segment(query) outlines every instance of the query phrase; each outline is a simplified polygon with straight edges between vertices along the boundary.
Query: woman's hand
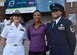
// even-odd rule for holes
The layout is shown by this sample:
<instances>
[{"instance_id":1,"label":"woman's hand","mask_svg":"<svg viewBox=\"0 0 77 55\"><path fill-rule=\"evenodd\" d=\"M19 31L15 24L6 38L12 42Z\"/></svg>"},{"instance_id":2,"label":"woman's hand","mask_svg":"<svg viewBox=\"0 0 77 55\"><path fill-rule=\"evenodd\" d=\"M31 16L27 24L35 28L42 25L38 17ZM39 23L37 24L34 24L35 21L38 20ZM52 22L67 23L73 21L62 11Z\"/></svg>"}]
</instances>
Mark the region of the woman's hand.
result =
<instances>
[{"instance_id":1,"label":"woman's hand","mask_svg":"<svg viewBox=\"0 0 77 55\"><path fill-rule=\"evenodd\" d=\"M6 38L1 37L1 43L3 46L4 48L6 44Z\"/></svg>"}]
</instances>

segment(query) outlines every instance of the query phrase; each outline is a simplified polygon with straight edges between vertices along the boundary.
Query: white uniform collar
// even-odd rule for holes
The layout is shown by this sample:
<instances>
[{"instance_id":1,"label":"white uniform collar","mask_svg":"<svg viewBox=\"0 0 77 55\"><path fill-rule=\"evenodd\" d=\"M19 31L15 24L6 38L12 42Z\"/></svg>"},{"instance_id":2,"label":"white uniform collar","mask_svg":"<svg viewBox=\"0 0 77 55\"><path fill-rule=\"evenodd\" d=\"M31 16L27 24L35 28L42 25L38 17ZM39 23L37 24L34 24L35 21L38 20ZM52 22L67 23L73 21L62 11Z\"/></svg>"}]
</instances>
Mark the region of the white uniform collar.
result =
<instances>
[{"instance_id":1,"label":"white uniform collar","mask_svg":"<svg viewBox=\"0 0 77 55\"><path fill-rule=\"evenodd\" d=\"M11 24L12 27L20 29L21 27L22 29L22 24L21 26L20 22L18 27L16 27L13 21Z\"/></svg>"},{"instance_id":2,"label":"white uniform collar","mask_svg":"<svg viewBox=\"0 0 77 55\"><path fill-rule=\"evenodd\" d=\"M61 16L57 19L53 21L57 21L56 22L57 25L58 23L61 18Z\"/></svg>"}]
</instances>

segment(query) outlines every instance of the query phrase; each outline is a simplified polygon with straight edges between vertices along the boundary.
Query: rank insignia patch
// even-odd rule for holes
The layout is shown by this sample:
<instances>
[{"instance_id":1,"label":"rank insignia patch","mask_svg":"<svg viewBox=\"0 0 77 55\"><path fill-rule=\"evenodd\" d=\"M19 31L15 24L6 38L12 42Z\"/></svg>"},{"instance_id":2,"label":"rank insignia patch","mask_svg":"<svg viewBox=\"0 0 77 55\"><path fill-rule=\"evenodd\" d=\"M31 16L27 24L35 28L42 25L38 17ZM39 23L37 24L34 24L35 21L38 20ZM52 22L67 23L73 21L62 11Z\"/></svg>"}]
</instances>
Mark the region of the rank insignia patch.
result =
<instances>
[{"instance_id":1,"label":"rank insignia patch","mask_svg":"<svg viewBox=\"0 0 77 55\"><path fill-rule=\"evenodd\" d=\"M72 24L70 27L70 31L73 32L74 32L74 28Z\"/></svg>"}]
</instances>

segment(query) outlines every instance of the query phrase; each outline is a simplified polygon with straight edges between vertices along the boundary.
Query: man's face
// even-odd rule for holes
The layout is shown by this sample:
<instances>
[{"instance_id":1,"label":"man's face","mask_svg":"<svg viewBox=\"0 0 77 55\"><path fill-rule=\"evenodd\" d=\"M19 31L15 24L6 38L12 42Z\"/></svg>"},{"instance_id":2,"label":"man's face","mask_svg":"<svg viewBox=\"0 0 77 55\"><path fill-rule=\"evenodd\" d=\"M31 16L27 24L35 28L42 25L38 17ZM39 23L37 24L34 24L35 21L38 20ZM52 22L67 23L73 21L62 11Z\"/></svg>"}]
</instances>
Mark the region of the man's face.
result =
<instances>
[{"instance_id":1,"label":"man's face","mask_svg":"<svg viewBox=\"0 0 77 55\"><path fill-rule=\"evenodd\" d=\"M54 19L55 19L59 18L62 14L62 11L56 10L58 11L52 11L51 14Z\"/></svg>"}]
</instances>

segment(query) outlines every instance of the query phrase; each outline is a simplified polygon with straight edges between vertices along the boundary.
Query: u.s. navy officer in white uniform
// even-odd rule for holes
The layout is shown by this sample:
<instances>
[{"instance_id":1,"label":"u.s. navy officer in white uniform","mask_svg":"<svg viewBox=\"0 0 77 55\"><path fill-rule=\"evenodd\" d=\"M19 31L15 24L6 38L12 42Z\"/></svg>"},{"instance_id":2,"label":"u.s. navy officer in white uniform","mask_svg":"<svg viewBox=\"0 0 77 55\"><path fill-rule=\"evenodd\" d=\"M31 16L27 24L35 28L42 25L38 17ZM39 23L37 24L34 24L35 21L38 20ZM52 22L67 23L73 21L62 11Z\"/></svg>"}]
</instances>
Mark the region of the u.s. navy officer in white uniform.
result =
<instances>
[{"instance_id":1,"label":"u.s. navy officer in white uniform","mask_svg":"<svg viewBox=\"0 0 77 55\"><path fill-rule=\"evenodd\" d=\"M4 46L3 55L25 55L24 47L23 44L23 40L24 40L26 36L24 36L25 32L25 28L20 24L20 21L21 19L19 14L14 14L13 17L13 22L11 23L12 24L5 27L4 28L1 34L2 39L1 37L1 39Z\"/></svg>"}]
</instances>

